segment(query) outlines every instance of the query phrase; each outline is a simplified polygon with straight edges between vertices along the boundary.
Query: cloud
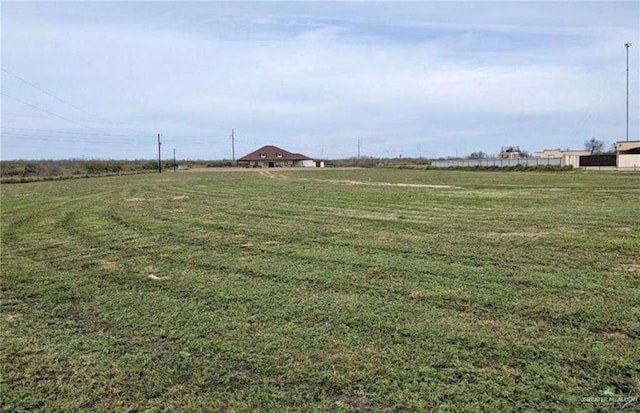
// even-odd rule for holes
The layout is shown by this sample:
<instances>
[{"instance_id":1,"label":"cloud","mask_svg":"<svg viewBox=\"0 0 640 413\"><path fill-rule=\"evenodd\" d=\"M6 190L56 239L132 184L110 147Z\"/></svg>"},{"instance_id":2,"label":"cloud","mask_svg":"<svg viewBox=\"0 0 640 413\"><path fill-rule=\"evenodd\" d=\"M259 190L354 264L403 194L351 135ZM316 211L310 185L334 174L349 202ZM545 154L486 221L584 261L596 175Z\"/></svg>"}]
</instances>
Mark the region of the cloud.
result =
<instances>
[{"instance_id":1,"label":"cloud","mask_svg":"<svg viewBox=\"0 0 640 413\"><path fill-rule=\"evenodd\" d=\"M313 149L334 147L336 156L350 155L358 137L384 153L385 139L416 152L416 141L440 143L443 153L466 139L467 144L488 152L516 136L533 149L555 145L551 139L582 143L587 132L618 136L621 129L612 122L625 96L620 84L621 42L628 36L638 38L638 23L629 24L628 11L637 12L637 6L528 5L489 3L467 4L370 4L344 3L321 5L278 3L268 5L212 3L164 4L81 4L80 8L48 3L44 10L13 4L3 14L3 66L112 122L154 135L159 132L176 135L225 135L234 126L256 140ZM109 132L122 132L122 128L99 122L3 75L3 87L28 101L81 122L89 122ZM40 128L77 131L77 126L49 119ZM3 111L28 111L19 104L3 100ZM8 117L12 127L20 126L20 117ZM209 153L211 157L226 156L222 151ZM585 118L592 128L580 127ZM632 79L632 91L637 89L637 79ZM203 152L194 145L193 154Z\"/></svg>"}]
</instances>

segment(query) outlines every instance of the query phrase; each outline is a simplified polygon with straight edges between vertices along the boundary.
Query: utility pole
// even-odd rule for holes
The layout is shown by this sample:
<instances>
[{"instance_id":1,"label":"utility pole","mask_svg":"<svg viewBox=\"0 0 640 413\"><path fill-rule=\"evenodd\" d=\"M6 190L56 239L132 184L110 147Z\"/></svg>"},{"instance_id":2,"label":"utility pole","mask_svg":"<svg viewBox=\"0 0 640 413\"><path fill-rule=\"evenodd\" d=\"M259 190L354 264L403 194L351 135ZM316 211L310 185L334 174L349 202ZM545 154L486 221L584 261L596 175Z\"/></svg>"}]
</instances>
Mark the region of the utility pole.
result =
<instances>
[{"instance_id":1,"label":"utility pole","mask_svg":"<svg viewBox=\"0 0 640 413\"><path fill-rule=\"evenodd\" d=\"M176 161L176 150L177 149L173 148L173 162L174 172L176 172L176 166L177 168Z\"/></svg>"},{"instance_id":2,"label":"utility pole","mask_svg":"<svg viewBox=\"0 0 640 413\"><path fill-rule=\"evenodd\" d=\"M629 49L632 43L625 43L626 51L626 141L630 140L629 139Z\"/></svg>"},{"instance_id":3,"label":"utility pole","mask_svg":"<svg viewBox=\"0 0 640 413\"><path fill-rule=\"evenodd\" d=\"M361 156L360 149L360 141L358 138L358 158L359 160Z\"/></svg>"},{"instance_id":4,"label":"utility pole","mask_svg":"<svg viewBox=\"0 0 640 413\"><path fill-rule=\"evenodd\" d=\"M158 132L158 169L160 174L162 172L161 157L161 146L160 135Z\"/></svg>"},{"instance_id":5,"label":"utility pole","mask_svg":"<svg viewBox=\"0 0 640 413\"><path fill-rule=\"evenodd\" d=\"M232 162L235 163L235 151L234 134L234 129L232 129L231 139L232 145Z\"/></svg>"}]
</instances>

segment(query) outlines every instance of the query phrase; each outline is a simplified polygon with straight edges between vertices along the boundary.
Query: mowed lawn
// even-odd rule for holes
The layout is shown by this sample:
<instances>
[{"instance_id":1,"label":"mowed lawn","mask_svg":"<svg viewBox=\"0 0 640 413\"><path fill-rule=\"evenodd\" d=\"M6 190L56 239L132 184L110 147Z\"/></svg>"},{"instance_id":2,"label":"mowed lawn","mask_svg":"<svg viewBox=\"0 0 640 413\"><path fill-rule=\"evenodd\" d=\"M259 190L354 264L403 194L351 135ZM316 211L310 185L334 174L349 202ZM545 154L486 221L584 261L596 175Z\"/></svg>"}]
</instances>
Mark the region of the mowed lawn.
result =
<instances>
[{"instance_id":1,"label":"mowed lawn","mask_svg":"<svg viewBox=\"0 0 640 413\"><path fill-rule=\"evenodd\" d=\"M278 169L236 172L178 172L1 186L1 289L0 395L3 411L292 411L420 412L425 411L603 411L640 408L640 344L640 175L581 173L431 171L386 169L296 171Z\"/></svg>"}]
</instances>

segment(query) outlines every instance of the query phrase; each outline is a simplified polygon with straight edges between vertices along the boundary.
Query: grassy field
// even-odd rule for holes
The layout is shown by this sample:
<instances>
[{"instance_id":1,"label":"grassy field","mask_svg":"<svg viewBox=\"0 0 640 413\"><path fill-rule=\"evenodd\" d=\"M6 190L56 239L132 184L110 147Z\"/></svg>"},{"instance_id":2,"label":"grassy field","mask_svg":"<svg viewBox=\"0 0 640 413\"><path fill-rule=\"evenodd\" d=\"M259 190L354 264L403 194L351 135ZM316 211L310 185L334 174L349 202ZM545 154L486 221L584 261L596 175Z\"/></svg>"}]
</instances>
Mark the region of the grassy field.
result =
<instances>
[{"instance_id":1,"label":"grassy field","mask_svg":"<svg viewBox=\"0 0 640 413\"><path fill-rule=\"evenodd\" d=\"M370 169L354 170L196 172L137 175L1 186L2 288L0 391L3 411L361 411L368 412L441 411L603 411L640 408L640 342L640 175L522 172L516 173Z\"/></svg>"}]
</instances>

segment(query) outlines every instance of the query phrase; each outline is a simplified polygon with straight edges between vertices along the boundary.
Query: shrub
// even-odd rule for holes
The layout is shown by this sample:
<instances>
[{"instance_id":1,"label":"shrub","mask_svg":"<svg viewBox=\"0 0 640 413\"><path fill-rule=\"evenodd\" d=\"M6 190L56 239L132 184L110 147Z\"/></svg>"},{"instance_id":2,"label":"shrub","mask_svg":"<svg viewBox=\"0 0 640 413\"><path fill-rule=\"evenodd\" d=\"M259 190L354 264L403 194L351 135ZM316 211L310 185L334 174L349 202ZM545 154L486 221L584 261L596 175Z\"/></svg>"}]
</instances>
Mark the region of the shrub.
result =
<instances>
[{"instance_id":1,"label":"shrub","mask_svg":"<svg viewBox=\"0 0 640 413\"><path fill-rule=\"evenodd\" d=\"M24 166L23 175L24 176L29 176L38 175L40 171L40 167L37 164L33 163L28 163Z\"/></svg>"}]
</instances>

